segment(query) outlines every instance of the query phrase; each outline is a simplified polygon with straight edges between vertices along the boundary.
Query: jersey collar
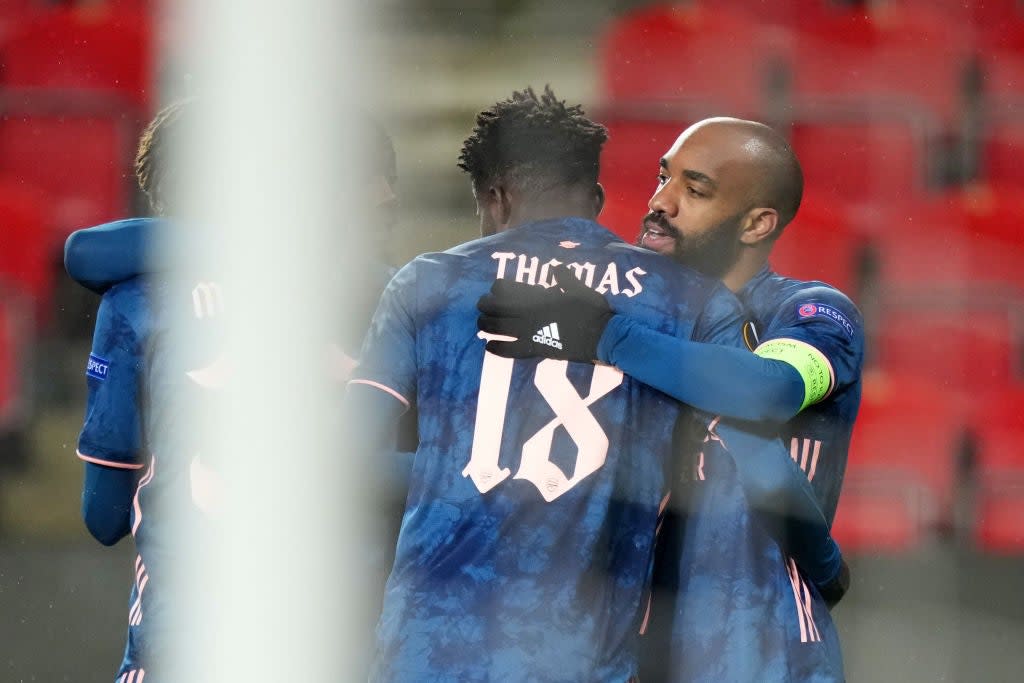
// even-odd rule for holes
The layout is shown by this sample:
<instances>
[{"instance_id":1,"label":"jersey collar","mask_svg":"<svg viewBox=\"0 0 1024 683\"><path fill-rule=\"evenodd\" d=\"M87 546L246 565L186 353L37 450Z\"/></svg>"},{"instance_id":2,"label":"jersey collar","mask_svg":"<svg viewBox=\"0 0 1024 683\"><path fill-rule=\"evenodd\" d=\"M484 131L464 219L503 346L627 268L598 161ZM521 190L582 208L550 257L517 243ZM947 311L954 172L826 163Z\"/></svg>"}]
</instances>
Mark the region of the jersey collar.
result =
<instances>
[{"instance_id":1,"label":"jersey collar","mask_svg":"<svg viewBox=\"0 0 1024 683\"><path fill-rule=\"evenodd\" d=\"M745 300L763 283L773 274L768 264L765 264L758 273L745 284L737 294L741 300Z\"/></svg>"}]
</instances>

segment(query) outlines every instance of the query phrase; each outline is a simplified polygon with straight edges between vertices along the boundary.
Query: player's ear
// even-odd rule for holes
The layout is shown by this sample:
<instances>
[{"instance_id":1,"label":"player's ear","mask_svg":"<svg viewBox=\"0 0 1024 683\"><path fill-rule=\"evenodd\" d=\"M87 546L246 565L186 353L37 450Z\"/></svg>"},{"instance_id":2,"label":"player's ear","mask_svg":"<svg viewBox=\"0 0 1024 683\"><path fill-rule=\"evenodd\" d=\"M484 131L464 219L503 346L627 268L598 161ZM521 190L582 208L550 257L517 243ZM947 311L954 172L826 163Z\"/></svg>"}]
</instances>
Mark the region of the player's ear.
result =
<instances>
[{"instance_id":1,"label":"player's ear","mask_svg":"<svg viewBox=\"0 0 1024 683\"><path fill-rule=\"evenodd\" d=\"M594 190L594 215L595 217L599 216L605 203L606 195L603 186L599 183L595 183Z\"/></svg>"},{"instance_id":2,"label":"player's ear","mask_svg":"<svg viewBox=\"0 0 1024 683\"><path fill-rule=\"evenodd\" d=\"M751 246L765 242L773 237L778 227L778 213L774 208L759 207L748 211L740 237L740 241L744 244Z\"/></svg>"},{"instance_id":3,"label":"player's ear","mask_svg":"<svg viewBox=\"0 0 1024 683\"><path fill-rule=\"evenodd\" d=\"M508 211L509 205L505 190L499 186L491 185L485 190L474 190L477 206L477 213L480 219L481 233L485 237L507 229Z\"/></svg>"},{"instance_id":4,"label":"player's ear","mask_svg":"<svg viewBox=\"0 0 1024 683\"><path fill-rule=\"evenodd\" d=\"M512 199L507 188L499 184L490 186L488 190L488 209L491 213L491 217L499 232L508 228L512 212Z\"/></svg>"}]
</instances>

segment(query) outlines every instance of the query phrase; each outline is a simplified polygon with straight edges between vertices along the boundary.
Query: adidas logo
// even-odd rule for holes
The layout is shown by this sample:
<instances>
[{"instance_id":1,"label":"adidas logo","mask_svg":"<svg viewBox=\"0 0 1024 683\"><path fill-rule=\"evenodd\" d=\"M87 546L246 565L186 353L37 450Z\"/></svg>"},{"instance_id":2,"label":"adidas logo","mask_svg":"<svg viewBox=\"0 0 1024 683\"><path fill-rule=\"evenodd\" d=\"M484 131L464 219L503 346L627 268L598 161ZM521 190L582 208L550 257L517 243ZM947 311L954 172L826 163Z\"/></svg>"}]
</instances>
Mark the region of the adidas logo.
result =
<instances>
[{"instance_id":1,"label":"adidas logo","mask_svg":"<svg viewBox=\"0 0 1024 683\"><path fill-rule=\"evenodd\" d=\"M557 322L553 322L536 331L532 338L534 342L544 344L560 350L563 349L559 334Z\"/></svg>"}]
</instances>

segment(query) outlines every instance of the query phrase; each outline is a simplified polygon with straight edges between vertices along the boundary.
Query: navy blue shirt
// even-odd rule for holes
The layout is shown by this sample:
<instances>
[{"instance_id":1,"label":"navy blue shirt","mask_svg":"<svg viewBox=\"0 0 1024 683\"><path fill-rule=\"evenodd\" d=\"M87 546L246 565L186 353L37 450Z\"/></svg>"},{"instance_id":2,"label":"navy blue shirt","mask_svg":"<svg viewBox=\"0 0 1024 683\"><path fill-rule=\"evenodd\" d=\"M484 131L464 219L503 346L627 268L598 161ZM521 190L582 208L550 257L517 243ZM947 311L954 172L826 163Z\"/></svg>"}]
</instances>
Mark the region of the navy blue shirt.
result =
<instances>
[{"instance_id":1,"label":"navy blue shirt","mask_svg":"<svg viewBox=\"0 0 1024 683\"><path fill-rule=\"evenodd\" d=\"M802 576L794 560L784 554L749 509L734 464L722 442L712 432L699 447L694 465L681 487L685 504L678 528L668 532L678 541L659 554L658 576L672 575L663 582L671 588L669 601L673 603L670 644L664 643L664 633L653 636L648 658L655 663L667 662L671 681L698 681L753 680L771 682L844 680L841 650L834 624L816 589ZM779 429L782 440L789 446L794 465L808 479L829 522L833 519L843 478L852 429L859 403L864 342L861 315L847 297L827 284L787 279L764 269L738 294L754 319L758 338L753 345L775 339L790 339L809 344L824 354L832 367L832 389L824 399L805 409Z\"/></svg>"},{"instance_id":2,"label":"navy blue shirt","mask_svg":"<svg viewBox=\"0 0 1024 683\"><path fill-rule=\"evenodd\" d=\"M374 680L543 681L625 681L637 673L637 641L646 606L659 506L664 502L673 452L673 428L682 405L609 366L537 359L515 360L484 353L485 340L477 330L477 301L499 277L550 287L552 264L565 263L589 286L613 299L616 307L657 330L683 338L740 346L742 319L739 303L724 287L651 252L630 246L596 223L576 218L532 223L440 253L421 256L401 270L385 291L364 345L355 381L374 386L419 409L420 444L414 458L409 496L379 626ZM558 327L549 325L537 332L557 340Z\"/></svg>"},{"instance_id":3,"label":"navy blue shirt","mask_svg":"<svg viewBox=\"0 0 1024 683\"><path fill-rule=\"evenodd\" d=\"M130 512L130 528L137 549L128 614L128 639L118 679L146 675L158 681L159 657L166 650L172 614L181 603L168 589L182 538L195 539L218 504L216 466L200 458L200 447L196 441L195 416L212 387L225 379L218 364L216 337L209 325L223 307L219 285L212 283L153 282L138 278L112 286L104 295L99 308L91 353L87 362L88 397L85 422L78 443L79 458L98 465L139 470ZM191 340L188 345L175 344L170 330L191 319L192 330L177 329Z\"/></svg>"},{"instance_id":4,"label":"navy blue shirt","mask_svg":"<svg viewBox=\"0 0 1024 683\"><path fill-rule=\"evenodd\" d=\"M802 341L818 349L830 362L834 377L832 390L825 399L806 408L784 426L780 433L794 460L807 475L829 522L834 519L845 471L851 437L861 398L861 380L865 341L861 314L849 298L838 290L822 282L793 280L764 269L737 294L755 320L759 343L784 338Z\"/></svg>"}]
</instances>

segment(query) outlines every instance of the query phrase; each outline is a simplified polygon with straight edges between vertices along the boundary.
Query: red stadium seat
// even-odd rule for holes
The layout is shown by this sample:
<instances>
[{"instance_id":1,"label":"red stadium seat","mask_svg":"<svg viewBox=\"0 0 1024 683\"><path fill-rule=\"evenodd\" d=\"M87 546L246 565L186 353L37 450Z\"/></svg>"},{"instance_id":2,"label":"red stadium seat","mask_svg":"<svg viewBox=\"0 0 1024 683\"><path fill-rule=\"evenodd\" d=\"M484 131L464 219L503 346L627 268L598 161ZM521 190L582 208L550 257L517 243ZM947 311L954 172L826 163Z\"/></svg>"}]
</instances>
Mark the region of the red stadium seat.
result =
<instances>
[{"instance_id":1,"label":"red stadium seat","mask_svg":"<svg viewBox=\"0 0 1024 683\"><path fill-rule=\"evenodd\" d=\"M955 21L963 23L971 23L983 29L987 27L1018 21L1024 17L1020 12L1021 8L1019 0L887 0L890 5L933 11L937 11L949 17L950 21Z\"/></svg>"},{"instance_id":2,"label":"red stadium seat","mask_svg":"<svg viewBox=\"0 0 1024 683\"><path fill-rule=\"evenodd\" d=\"M7 116L0 118L0 173L21 178L45 191L51 199L50 222L58 232L51 239L51 245L57 245L71 229L115 219L129 212L133 188L130 172L133 146L139 131L134 121L126 122L109 115L62 115L49 116Z\"/></svg>"},{"instance_id":3,"label":"red stadium seat","mask_svg":"<svg viewBox=\"0 0 1024 683\"><path fill-rule=\"evenodd\" d=\"M876 257L883 291L887 296L896 298L905 293L911 294L958 291L967 287L969 269L967 247L969 241L961 220L939 201L894 201L862 207L852 215L856 228L867 236Z\"/></svg>"},{"instance_id":4,"label":"red stadium seat","mask_svg":"<svg viewBox=\"0 0 1024 683\"><path fill-rule=\"evenodd\" d=\"M863 113L823 115L817 120L799 118L793 122L791 143L803 167L806 186L816 193L829 196L838 202L862 202L897 198L924 193L928 173L928 152L930 135L899 115L871 120L871 114Z\"/></svg>"},{"instance_id":5,"label":"red stadium seat","mask_svg":"<svg viewBox=\"0 0 1024 683\"><path fill-rule=\"evenodd\" d=\"M804 166L808 188L817 193L829 193L841 201L861 202L873 199L892 199L922 192L931 178L930 157L945 134L955 128L960 116L960 86L970 52L969 34L961 28L939 20L929 12L891 11L871 14L853 11L814 23L795 34L788 60L792 73L790 88L794 147Z\"/></svg>"},{"instance_id":6,"label":"red stadium seat","mask_svg":"<svg viewBox=\"0 0 1024 683\"><path fill-rule=\"evenodd\" d=\"M944 298L946 303L955 298L962 305L992 306L1015 297L1018 290L1024 290L1024 271L1019 265L1024 254L1024 239L1015 228L1024 218L1024 204L1013 189L985 188L954 193L928 200L895 202L863 208L855 213L856 229L866 234L878 259L883 290L890 299L898 301L906 294L912 299L932 299L932 305Z\"/></svg>"},{"instance_id":7,"label":"red stadium seat","mask_svg":"<svg viewBox=\"0 0 1024 683\"><path fill-rule=\"evenodd\" d=\"M982 56L993 57L1003 52L1015 54L1019 56L1024 54L1024 11L1024 5L1017 4L1016 10L1010 7L1006 17L997 17L977 23L977 43L981 47ZM1000 0L1004 3L1015 3L1017 0Z\"/></svg>"},{"instance_id":8,"label":"red stadium seat","mask_svg":"<svg viewBox=\"0 0 1024 683\"><path fill-rule=\"evenodd\" d=\"M149 82L152 68L148 22L136 12L117 12L103 5L77 8L58 8L46 13L8 37L0 47L4 67L0 79L4 90L0 99L0 174L16 176L46 192L51 197L53 224L60 232L125 215L130 209L133 186L129 177L132 151L150 102Z\"/></svg>"},{"instance_id":9,"label":"red stadium seat","mask_svg":"<svg viewBox=\"0 0 1024 683\"><path fill-rule=\"evenodd\" d=\"M659 4L645 7L627 14L613 22L603 40L600 68L604 97L608 103L685 101L697 109L700 115L744 115L760 111L766 58L760 23L750 17L716 7Z\"/></svg>"},{"instance_id":10,"label":"red stadium seat","mask_svg":"<svg viewBox=\"0 0 1024 683\"><path fill-rule=\"evenodd\" d=\"M819 20L829 15L840 11L836 4L828 0L703 0L704 5L749 14L763 24L778 24L788 26L794 26L811 21Z\"/></svg>"},{"instance_id":11,"label":"red stadium seat","mask_svg":"<svg viewBox=\"0 0 1024 683\"><path fill-rule=\"evenodd\" d=\"M34 17L44 11L43 5L35 0L3 0L0 10L0 41L2 41L9 35L27 22L31 21Z\"/></svg>"},{"instance_id":12,"label":"red stadium seat","mask_svg":"<svg viewBox=\"0 0 1024 683\"><path fill-rule=\"evenodd\" d=\"M851 477L846 480L832 528L832 534L845 552L859 553L874 552L897 553L911 550L921 543L923 536L922 524L916 511L917 505L913 497L900 482L887 485Z\"/></svg>"},{"instance_id":13,"label":"red stadium seat","mask_svg":"<svg viewBox=\"0 0 1024 683\"><path fill-rule=\"evenodd\" d=\"M877 361L880 367L927 378L951 390L976 390L1007 386L1021 377L1020 358L1020 341L1013 317L1005 308L997 305L991 309L966 310L900 309L887 311L881 322L876 342Z\"/></svg>"},{"instance_id":14,"label":"red stadium seat","mask_svg":"<svg viewBox=\"0 0 1024 683\"><path fill-rule=\"evenodd\" d=\"M986 489L979 493L979 498L976 510L975 542L981 548L988 552L1004 554L1024 554L1024 472L1015 472L1016 478L1012 483L1004 478L1001 482L999 489Z\"/></svg>"},{"instance_id":15,"label":"red stadium seat","mask_svg":"<svg viewBox=\"0 0 1024 683\"><path fill-rule=\"evenodd\" d=\"M947 521L954 490L954 457L962 431L961 397L940 384L897 372L886 373L874 372L865 375L863 400L855 428L844 486L837 515L837 538L879 545L884 549L908 548L921 539L926 528Z\"/></svg>"},{"instance_id":16,"label":"red stadium seat","mask_svg":"<svg viewBox=\"0 0 1024 683\"><path fill-rule=\"evenodd\" d=\"M30 395L28 388L28 351L32 339L30 314L21 293L17 289L0 282L0 434L6 434L24 429L29 415ZM0 453L0 459L7 454Z\"/></svg>"},{"instance_id":17,"label":"red stadium seat","mask_svg":"<svg viewBox=\"0 0 1024 683\"><path fill-rule=\"evenodd\" d=\"M831 284L850 296L854 296L859 284L858 261L866 241L865 237L852 226L844 211L833 203L816 201L810 198L805 198L794 221L786 228L773 249L770 259L772 269L783 275L805 280L819 280Z\"/></svg>"},{"instance_id":18,"label":"red stadium seat","mask_svg":"<svg viewBox=\"0 0 1024 683\"><path fill-rule=\"evenodd\" d=\"M119 95L141 112L148 111L152 98L150 84L153 74L149 18L131 9L120 9L104 4L86 4L79 6L60 7L42 14L9 36L0 47L3 57L4 67L0 82L7 87L82 90Z\"/></svg>"},{"instance_id":19,"label":"red stadium seat","mask_svg":"<svg viewBox=\"0 0 1024 683\"><path fill-rule=\"evenodd\" d=\"M1024 119L1005 118L993 121L985 130L981 173L983 178L996 183L1024 185L1024 169L1019 161L1024 153Z\"/></svg>"},{"instance_id":20,"label":"red stadium seat","mask_svg":"<svg viewBox=\"0 0 1024 683\"><path fill-rule=\"evenodd\" d=\"M960 190L950 193L946 200L951 212L961 217L968 233L972 239L997 242L1001 247L1008 248L1018 247L1024 245L1024 235L1018 227L1024 220L1024 196L1021 195L1019 186L990 183L975 183Z\"/></svg>"},{"instance_id":21,"label":"red stadium seat","mask_svg":"<svg viewBox=\"0 0 1024 683\"><path fill-rule=\"evenodd\" d=\"M1024 440L1024 432L1018 427L1011 428L989 428L979 432L977 471L977 502L975 512L975 539L978 545L986 551L1004 553L1024 553L1024 454L1020 451Z\"/></svg>"},{"instance_id":22,"label":"red stadium seat","mask_svg":"<svg viewBox=\"0 0 1024 683\"><path fill-rule=\"evenodd\" d=\"M976 440L976 498L974 535L977 545L988 552L1005 553L1024 553L1024 447L1024 387L1019 386L989 393L972 401L974 412L972 425Z\"/></svg>"},{"instance_id":23,"label":"red stadium seat","mask_svg":"<svg viewBox=\"0 0 1024 683\"><path fill-rule=\"evenodd\" d=\"M33 301L37 322L52 314L50 306L53 286L50 231L45 219L44 200L40 192L11 178L0 178L0 214L3 218L3 247L0 251L0 278L29 296Z\"/></svg>"},{"instance_id":24,"label":"red stadium seat","mask_svg":"<svg viewBox=\"0 0 1024 683\"><path fill-rule=\"evenodd\" d=\"M867 13L860 9L832 15L823 20L808 24L794 36L792 59L794 96L828 97L834 102L865 106L867 110L925 112L947 126L959 119L961 80L973 48L970 31L935 12L920 8L889 8Z\"/></svg>"},{"instance_id":25,"label":"red stadium seat","mask_svg":"<svg viewBox=\"0 0 1024 683\"><path fill-rule=\"evenodd\" d=\"M1021 43L1017 52L1001 50L980 50L978 55L981 72L982 101L984 121L980 165L981 176L985 181L996 184L1020 186L1024 181L1024 172L1019 161L1024 150L1024 58L1024 27L1019 30Z\"/></svg>"}]
</instances>

